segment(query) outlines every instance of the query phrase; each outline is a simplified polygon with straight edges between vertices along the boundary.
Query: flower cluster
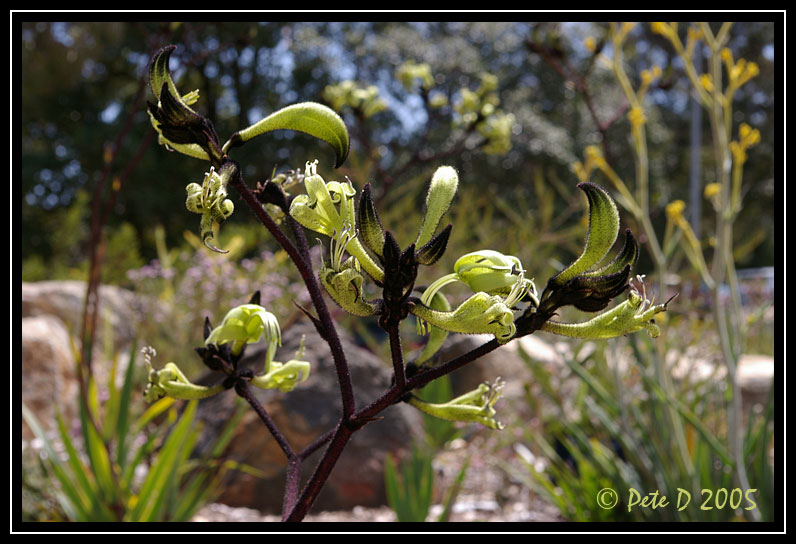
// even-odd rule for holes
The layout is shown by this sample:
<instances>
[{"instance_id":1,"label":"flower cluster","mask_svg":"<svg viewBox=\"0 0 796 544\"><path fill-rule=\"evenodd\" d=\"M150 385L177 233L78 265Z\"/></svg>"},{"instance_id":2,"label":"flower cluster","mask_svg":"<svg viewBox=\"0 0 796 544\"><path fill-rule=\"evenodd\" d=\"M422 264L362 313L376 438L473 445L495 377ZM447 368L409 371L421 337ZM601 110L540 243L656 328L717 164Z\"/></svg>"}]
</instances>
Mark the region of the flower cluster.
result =
<instances>
[{"instance_id":1,"label":"flower cluster","mask_svg":"<svg viewBox=\"0 0 796 544\"><path fill-rule=\"evenodd\" d=\"M351 80L346 80L333 85L329 85L324 88L323 95L324 100L331 105L333 109L339 112L348 107L358 111L366 118L371 117L376 114L387 109L387 104L379 95L378 88L374 85L363 87Z\"/></svg>"}]
</instances>

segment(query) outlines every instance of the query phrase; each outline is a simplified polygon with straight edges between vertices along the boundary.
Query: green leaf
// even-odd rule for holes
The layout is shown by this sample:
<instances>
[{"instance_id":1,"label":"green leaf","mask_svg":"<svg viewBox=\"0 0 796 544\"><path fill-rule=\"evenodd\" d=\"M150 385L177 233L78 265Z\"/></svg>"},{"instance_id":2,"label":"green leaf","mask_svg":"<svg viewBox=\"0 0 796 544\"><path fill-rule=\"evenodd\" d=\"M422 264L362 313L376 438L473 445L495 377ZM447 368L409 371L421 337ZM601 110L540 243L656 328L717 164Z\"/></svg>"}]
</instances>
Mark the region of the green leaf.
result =
<instances>
[{"instance_id":1,"label":"green leaf","mask_svg":"<svg viewBox=\"0 0 796 544\"><path fill-rule=\"evenodd\" d=\"M108 501L113 501L116 495L119 490L117 486L112 472L111 463L108 450L102 438L100 433L94 426L87 414L84 406L80 402L80 412L81 426L86 449L89 459L92 471L96 479L103 496Z\"/></svg>"},{"instance_id":2,"label":"green leaf","mask_svg":"<svg viewBox=\"0 0 796 544\"><path fill-rule=\"evenodd\" d=\"M119 406L118 417L116 425L117 449L117 462L120 467L124 467L127 457L127 443L131 400L132 390L134 382L135 360L135 355L137 347L135 339L130 351L130 357L121 391L117 395L119 399Z\"/></svg>"},{"instance_id":3,"label":"green leaf","mask_svg":"<svg viewBox=\"0 0 796 544\"><path fill-rule=\"evenodd\" d=\"M97 486L93 479L89 480L91 473L81 462L80 457L69 436L67 429L59 412L56 417L61 440L67 452L67 461L75 478L74 487L75 499L79 502L78 505L82 511L93 511L97 505L101 504L101 498L99 495ZM97 519L93 517L89 519L96 521Z\"/></svg>"},{"instance_id":4,"label":"green leaf","mask_svg":"<svg viewBox=\"0 0 796 544\"><path fill-rule=\"evenodd\" d=\"M61 493L56 494L59 502L72 520L79 521L91 521L91 516L75 486L73 481L68 474L63 464L60 460L46 434L32 411L31 412L23 402L22 407L23 418L26 422L35 436L41 440L47 457L47 465L52 471L61 485Z\"/></svg>"},{"instance_id":5,"label":"green leaf","mask_svg":"<svg viewBox=\"0 0 796 544\"><path fill-rule=\"evenodd\" d=\"M470 462L469 457L465 462L452 485L448 491L444 504L443 512L439 515L438 522L448 522L451 514L453 505L462 487L463 481Z\"/></svg>"},{"instance_id":6,"label":"green leaf","mask_svg":"<svg viewBox=\"0 0 796 544\"><path fill-rule=\"evenodd\" d=\"M333 147L336 155L335 168L339 167L347 158L350 146L349 135L346 127L339 115L329 108L320 104L312 102L305 102L288 106L277 111L251 126L235 133L223 147L224 153L230 147L239 145L259 135L276 130L291 130L305 133L324 141Z\"/></svg>"},{"instance_id":7,"label":"green leaf","mask_svg":"<svg viewBox=\"0 0 796 544\"><path fill-rule=\"evenodd\" d=\"M194 415L197 407L197 401L192 401L187 406L181 418L170 434L163 447L159 452L156 460L151 467L138 495L135 506L130 514L131 521L153 521L162 503L162 499L171 476L177 469L181 451L183 446L189 438Z\"/></svg>"},{"instance_id":8,"label":"green leaf","mask_svg":"<svg viewBox=\"0 0 796 544\"><path fill-rule=\"evenodd\" d=\"M164 397L151 405L138 419L135 426L135 433L139 432L151 421L170 408L177 399L170 397Z\"/></svg>"}]
</instances>

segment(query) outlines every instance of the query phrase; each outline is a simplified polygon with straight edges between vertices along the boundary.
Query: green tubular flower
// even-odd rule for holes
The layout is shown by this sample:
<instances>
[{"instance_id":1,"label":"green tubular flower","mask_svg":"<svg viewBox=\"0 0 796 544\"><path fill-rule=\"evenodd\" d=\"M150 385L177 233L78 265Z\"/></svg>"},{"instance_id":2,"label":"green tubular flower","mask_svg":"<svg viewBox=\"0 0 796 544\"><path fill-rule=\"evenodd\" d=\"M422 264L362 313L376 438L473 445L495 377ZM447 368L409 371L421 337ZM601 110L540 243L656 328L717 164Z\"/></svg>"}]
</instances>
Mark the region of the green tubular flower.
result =
<instances>
[{"instance_id":1,"label":"green tubular flower","mask_svg":"<svg viewBox=\"0 0 796 544\"><path fill-rule=\"evenodd\" d=\"M227 252L214 247L209 241L213 238L212 222L222 223L234 212L234 202L228 198L227 187L228 182L236 167L233 163L226 163L218 173L212 165L210 171L206 173L202 185L191 183L186 186L186 208L193 213L201 214L200 229L201 238L206 247L216 252L223 253Z\"/></svg>"},{"instance_id":2,"label":"green tubular flower","mask_svg":"<svg viewBox=\"0 0 796 544\"><path fill-rule=\"evenodd\" d=\"M532 280L525 279L522 264L517 257L503 254L493 250L481 250L464 255L459 258L454 265L454 272L436 280L422 293L421 302L428 307L431 301L441 288L451 283L462 282L466 284L475 292L479 292L505 297L501 302L510 309L527 294L532 298L534 305L538 305L536 290ZM418 322L418 330L422 335L424 324Z\"/></svg>"},{"instance_id":3,"label":"green tubular flower","mask_svg":"<svg viewBox=\"0 0 796 544\"><path fill-rule=\"evenodd\" d=\"M499 343L505 343L513 337L516 331L512 310L505 303L501 296L480 292L473 295L462 303L455 311L446 312L434 310L422 303L410 305L410 312L421 320L441 329L451 332L467 334L493 334Z\"/></svg>"},{"instance_id":4,"label":"green tubular flower","mask_svg":"<svg viewBox=\"0 0 796 544\"><path fill-rule=\"evenodd\" d=\"M507 295L514 287L524 270L520 261L517 257L503 254L493 250L479 250L465 255L459 258L454 265L454 272L459 280L467 284L475 292L482 291L492 294Z\"/></svg>"},{"instance_id":5,"label":"green tubular flower","mask_svg":"<svg viewBox=\"0 0 796 544\"><path fill-rule=\"evenodd\" d=\"M309 362L295 360L291 360L285 363L273 361L268 372L264 375L252 377L251 384L262 389L278 389L283 392L289 392L293 390L297 384L303 382L309 377L311 366Z\"/></svg>"},{"instance_id":6,"label":"green tubular flower","mask_svg":"<svg viewBox=\"0 0 796 544\"><path fill-rule=\"evenodd\" d=\"M651 301L646 299L646 290L643 283L643 276L636 276L641 283L642 289L641 293L635 288L629 292L627 300L613 308L598 315L586 322L573 324L550 321L545 322L541 330L561 335L578 338L599 339L612 338L636 332L645 329L653 339L660 335L660 329L654 322L654 315L666 311L668 304L674 297L662 304L654 305L654 296Z\"/></svg>"},{"instance_id":7,"label":"green tubular flower","mask_svg":"<svg viewBox=\"0 0 796 544\"><path fill-rule=\"evenodd\" d=\"M502 394L505 383L499 377L492 386L484 382L476 389L472 391L443 404L436 404L428 403L414 396L409 397L408 403L423 412L438 418L450 421L467 422L477 422L491 429L499 430L504 428L503 424L496 420L496 413L494 406Z\"/></svg>"},{"instance_id":8,"label":"green tubular flower","mask_svg":"<svg viewBox=\"0 0 796 544\"><path fill-rule=\"evenodd\" d=\"M264 335L269 343L266 361L266 371L276 349L281 343L281 333L278 321L275 316L263 307L256 304L244 304L231 309L224 318L220 326L216 327L205 340L205 346L212 344L219 345L232 342L232 352L235 356L240 353L245 344L257 342Z\"/></svg>"},{"instance_id":9,"label":"green tubular flower","mask_svg":"<svg viewBox=\"0 0 796 544\"><path fill-rule=\"evenodd\" d=\"M295 196L290 207L290 215L304 227L327 236L332 237L341 232L349 225L355 224L354 196L356 192L350 182L343 183L335 181L326 182L317 172L317 160L311 163L307 162L304 183L308 194ZM347 250L361 265L363 269L377 281L384 281L384 272L365 250L358 238L354 238L347 244Z\"/></svg>"},{"instance_id":10,"label":"green tubular flower","mask_svg":"<svg viewBox=\"0 0 796 544\"><path fill-rule=\"evenodd\" d=\"M224 388L222 384L212 387L198 386L188 380L174 362L168 362L161 371L152 368L149 358L147 356L146 361L148 372L148 382L144 394L145 400L150 403L167 396L177 399L190 400L206 398L222 392Z\"/></svg>"},{"instance_id":11,"label":"green tubular flower","mask_svg":"<svg viewBox=\"0 0 796 544\"><path fill-rule=\"evenodd\" d=\"M550 278L536 308L547 315L553 315L559 307L572 305L583 311L596 312L603 310L610 304L611 300L627 290L631 269L635 266L639 256L638 244L631 231L626 229L624 246L613 259L605 264L601 264L617 238L619 226L618 210L608 193L597 185L590 183L581 183L577 186L586 193L589 203L589 229L583 252L574 262L556 275Z\"/></svg>"},{"instance_id":12,"label":"green tubular flower","mask_svg":"<svg viewBox=\"0 0 796 544\"><path fill-rule=\"evenodd\" d=\"M309 377L311 366L309 362L301 360L304 355L304 342L305 338L303 335L299 347L296 352L293 359L285 363L270 361L266 368L266 373L262 375L253 377L250 384L263 389L278 389L283 392L289 392L293 390L297 384L303 382Z\"/></svg>"},{"instance_id":13,"label":"green tubular flower","mask_svg":"<svg viewBox=\"0 0 796 544\"><path fill-rule=\"evenodd\" d=\"M449 333L448 331L423 323L422 326L428 328L428 339L422 351L415 362L419 367L431 360L438 350L441 348ZM431 300L428 305L431 309L443 312L447 312L451 311L451 307L446 297L438 291ZM418 319L418 326L420 335L426 332L421 328L421 320Z\"/></svg>"}]
</instances>

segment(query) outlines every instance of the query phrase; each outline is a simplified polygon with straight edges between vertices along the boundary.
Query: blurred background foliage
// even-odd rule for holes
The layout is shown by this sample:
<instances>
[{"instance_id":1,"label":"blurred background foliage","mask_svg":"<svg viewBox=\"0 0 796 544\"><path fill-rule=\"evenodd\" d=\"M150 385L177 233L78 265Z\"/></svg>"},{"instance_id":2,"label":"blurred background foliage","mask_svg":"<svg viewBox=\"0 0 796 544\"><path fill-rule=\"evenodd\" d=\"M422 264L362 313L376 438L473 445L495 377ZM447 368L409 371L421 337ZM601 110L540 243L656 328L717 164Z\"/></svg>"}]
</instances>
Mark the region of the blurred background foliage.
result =
<instances>
[{"instance_id":1,"label":"blurred background foliage","mask_svg":"<svg viewBox=\"0 0 796 544\"><path fill-rule=\"evenodd\" d=\"M215 320L258 288L285 328L306 296L288 259L241 203L214 238L228 255L209 254L198 240L198 218L184 208L186 183L200 182L207 165L157 146L144 103L152 98L143 77L151 54L163 45L178 44L170 68L180 91L199 89L198 111L212 119L221 140L286 105L307 100L325 103L342 114L353 140L349 160L337 171L332 171L332 153L324 143L299 134L278 131L232 151L249 185L319 158L319 171L327 180L349 178L358 189L370 181L381 219L403 247L413 240L421 222L426 186L435 168L446 163L459 170L460 189L447 217L454 227L446 255L417 279L421 286L448 272L459 255L488 247L519 257L539 286L580 252L588 218L574 167L589 146L599 149L610 167L632 187L636 166L628 103L610 65L611 41L607 23L497 22L107 23L21 22L21 216L22 280L85 279L89 269L91 205L95 188L105 179L115 199L106 227L101 281L135 289L150 306L139 335L170 359L189 361L205 315ZM682 251L667 253L666 276L649 283L682 295L664 316L669 330L655 351L646 337L597 343L594 354L569 359L561 382L575 380L577 410L566 406L566 390L549 386L545 368L529 364L535 379L529 390L525 430L502 438L529 467L508 471L560 508L566 519L596 519L590 497L607 481L658 487L701 477L705 485L730 487L730 473L719 457L727 434L725 382L661 384L652 360L669 362L693 348L712 361L719 351L708 291ZM672 46L647 23L631 27L623 48L625 70L637 90L645 71L658 73L644 99L649 175L649 222L659 239L667 229L666 205L680 199L707 260L712 255L717 213L702 190L717 181L708 115L698 121L700 170L695 193L690 182L691 85ZM737 268L774 267L775 86L774 22L735 22L726 43L734 58L756 63L759 73L734 93L732 135L743 122L760 131L760 143L748 149L743 178L743 211L734 218L732 248ZM773 458L769 459L773 421L773 401L748 421L744 441L750 478L769 493L760 499L762 519L771 519ZM763 291L744 290L746 353L774 354L773 313L773 280ZM355 330L359 341L380 351L379 330L333 309L336 318ZM642 255L636 272L655 275L647 239L641 235ZM411 322L405 324L405 348L416 352L423 345ZM614 369L615 353L625 351L639 364L621 372ZM645 227L620 206L623 225L642 235ZM545 476L536 469L540 458L547 459ZM608 180L596 173L593 180L612 188ZM710 519L738 519L722 511ZM681 457L668 454L678 440ZM441 433L440 449L454 434ZM618 395L631 385L638 394ZM568 468L574 457L581 471Z\"/></svg>"},{"instance_id":2,"label":"blurred background foliage","mask_svg":"<svg viewBox=\"0 0 796 544\"><path fill-rule=\"evenodd\" d=\"M152 132L142 99L152 99L141 81L151 52L168 43L180 44L171 63L180 89L200 89L199 109L213 120L221 139L279 108L304 99L334 103L325 87L347 81L362 82L363 90L374 85L384 109L339 107L352 133L352 155L336 176L348 175L356 187L372 181L377 196L384 189L381 208L403 219L384 218L386 226L407 241L418 224L425 184L436 166L446 162L459 169L462 188L455 211L476 215L475 209L489 208L489 222L476 221L455 230L447 257L455 258L458 249L503 238L537 278L551 274L556 262L570 258L580 241L566 230L581 219L582 208L571 167L587 145L604 145L604 153L615 171L629 178L634 170L624 98L610 71L586 47L602 41L607 31L600 23L196 23L90 23L24 22L21 26L21 246L24 280L84 277L90 195L104 171L115 140L129 122L110 175L125 178L108 223L109 257L103 272L104 281L130 285L125 273L158 257L153 227L162 225L167 247L185 246L184 231L197 232L196 218L182 209L185 184L202 179L203 170L193 158L168 153L153 143L137 158L138 146ZM735 57L756 62L761 72L736 94L734 125L743 121L760 130L762 143L750 150L745 172L744 212L737 222L738 266L773 265L774 133L773 23L738 22L733 27L729 46ZM652 222L663 230L665 205L676 198L688 202L689 87L669 46L646 25L637 25L624 50L629 74L658 65L664 74L649 91L647 102ZM329 151L311 138L284 132L234 151L249 184L269 178L274 169L303 168L304 162L318 157L325 176L331 176ZM508 153L487 153L480 132L466 133L454 108L461 105L462 90L477 91L485 72L496 76L498 108L514 116ZM395 72L404 62L427 63L434 82L430 94L420 82L409 91ZM588 76L590 97L586 100L576 77L566 77L562 65ZM703 186L713 181L707 142L704 147ZM249 256L271 242L250 236ZM226 223L252 225L254 219L241 212ZM503 237L501 227L523 229L515 236ZM704 222L712 222L712 212L703 204ZM704 143L709 141L709 125L703 116ZM446 99L447 105L426 107L425 103ZM701 230L707 242L711 231Z\"/></svg>"}]
</instances>

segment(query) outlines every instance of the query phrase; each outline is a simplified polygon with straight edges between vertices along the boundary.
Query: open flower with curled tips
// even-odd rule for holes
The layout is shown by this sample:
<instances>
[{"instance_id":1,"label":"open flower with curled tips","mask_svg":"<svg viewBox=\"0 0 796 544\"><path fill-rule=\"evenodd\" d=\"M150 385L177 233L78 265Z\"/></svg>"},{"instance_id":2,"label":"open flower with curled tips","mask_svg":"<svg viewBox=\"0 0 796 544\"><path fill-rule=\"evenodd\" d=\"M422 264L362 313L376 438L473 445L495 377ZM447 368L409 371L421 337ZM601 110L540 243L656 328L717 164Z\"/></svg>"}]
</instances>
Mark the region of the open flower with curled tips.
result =
<instances>
[{"instance_id":1,"label":"open flower with curled tips","mask_svg":"<svg viewBox=\"0 0 796 544\"><path fill-rule=\"evenodd\" d=\"M379 303L365 300L363 288L364 278L360 270L359 263L353 256L344 261L343 257L347 247L356 236L351 225L346 224L341 232L335 232L331 238L330 247L330 261L322 263L319 273L319 278L326 291L338 305L350 314L362 317L374 315L380 311Z\"/></svg>"},{"instance_id":2,"label":"open flower with curled tips","mask_svg":"<svg viewBox=\"0 0 796 544\"><path fill-rule=\"evenodd\" d=\"M228 312L219 326L212 330L210 334L205 340L205 346L212 344L219 345L227 343L232 343L232 355L239 354L245 344L258 342L263 334L269 343L267 360L270 360L276 350L277 346L281 345L281 333L278 321L274 315L258 304L243 304L232 309Z\"/></svg>"},{"instance_id":3,"label":"open flower with curled tips","mask_svg":"<svg viewBox=\"0 0 796 544\"><path fill-rule=\"evenodd\" d=\"M616 337L644 330L653 338L657 338L660 334L660 328L655 324L654 316L666 310L670 301L678 295L672 297L663 304L654 305L654 295L651 301L647 299L646 288L643 281L643 276L637 276L641 288L635 287L630 291L626 300L615 307L596 316L590 320L582 323L564 323L550 320L543 324L541 330L561 335L578 338L603 339Z\"/></svg>"},{"instance_id":4,"label":"open flower with curled tips","mask_svg":"<svg viewBox=\"0 0 796 544\"><path fill-rule=\"evenodd\" d=\"M310 374L311 366L309 362L302 360L304 356L304 335L302 337L300 345L293 358L285 363L274 361L267 357L265 373L262 375L252 377L251 384L262 389L278 389L283 392L289 392L293 390L297 384L306 380Z\"/></svg>"},{"instance_id":5,"label":"open flower with curled tips","mask_svg":"<svg viewBox=\"0 0 796 544\"><path fill-rule=\"evenodd\" d=\"M408 398L407 402L424 413L444 420L462 422L477 422L491 429L499 430L504 428L503 424L496 419L496 412L494 406L502 395L505 382L498 377L494 384L482 383L475 389L446 403L438 404L426 402L413 395Z\"/></svg>"},{"instance_id":6,"label":"open flower with curled tips","mask_svg":"<svg viewBox=\"0 0 796 544\"><path fill-rule=\"evenodd\" d=\"M304 182L307 194L296 196L291 203L289 213L302 226L319 233L331 237L343 232L347 225L355 225L355 213L354 196L357 192L349 180L344 183L336 181L326 182L317 172L317 160L306 164ZM363 247L358 238L352 237L346 245L346 249L360 264L362 268L377 281L383 281L384 272Z\"/></svg>"},{"instance_id":7,"label":"open flower with curled tips","mask_svg":"<svg viewBox=\"0 0 796 544\"><path fill-rule=\"evenodd\" d=\"M167 363L163 369L157 370L152 367L151 360L156 354L154 349L147 346L141 350L144 355L145 362L147 369L147 385L144 392L144 399L148 402L153 402L161 398L168 396L176 399L191 400L206 398L222 392L225 388L221 384L211 387L196 385L189 381L175 363L171 362Z\"/></svg>"},{"instance_id":8,"label":"open flower with curled tips","mask_svg":"<svg viewBox=\"0 0 796 544\"><path fill-rule=\"evenodd\" d=\"M186 208L193 213L201 214L200 229L201 238L206 247L216 252L227 253L214 246L209 242L213 237L212 222L222 223L234 212L234 203L228 198L227 185L230 178L237 166L233 163L226 163L217 173L212 165L203 180L202 185L191 183L186 186Z\"/></svg>"}]
</instances>

